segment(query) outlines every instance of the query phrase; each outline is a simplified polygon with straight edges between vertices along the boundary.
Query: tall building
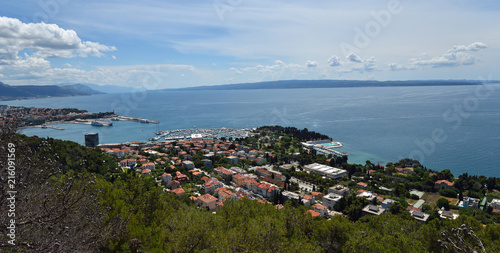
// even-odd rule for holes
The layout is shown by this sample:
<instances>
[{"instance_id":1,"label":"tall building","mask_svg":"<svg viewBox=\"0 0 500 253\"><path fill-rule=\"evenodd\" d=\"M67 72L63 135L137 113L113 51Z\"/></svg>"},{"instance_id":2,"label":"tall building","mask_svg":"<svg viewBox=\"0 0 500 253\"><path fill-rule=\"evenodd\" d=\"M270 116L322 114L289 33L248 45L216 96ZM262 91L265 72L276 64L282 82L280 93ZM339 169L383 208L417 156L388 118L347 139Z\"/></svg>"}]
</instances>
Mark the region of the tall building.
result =
<instances>
[{"instance_id":1,"label":"tall building","mask_svg":"<svg viewBox=\"0 0 500 253\"><path fill-rule=\"evenodd\" d=\"M85 146L88 147L97 147L97 146L99 143L99 138L98 133L88 133L86 134L85 135Z\"/></svg>"}]
</instances>

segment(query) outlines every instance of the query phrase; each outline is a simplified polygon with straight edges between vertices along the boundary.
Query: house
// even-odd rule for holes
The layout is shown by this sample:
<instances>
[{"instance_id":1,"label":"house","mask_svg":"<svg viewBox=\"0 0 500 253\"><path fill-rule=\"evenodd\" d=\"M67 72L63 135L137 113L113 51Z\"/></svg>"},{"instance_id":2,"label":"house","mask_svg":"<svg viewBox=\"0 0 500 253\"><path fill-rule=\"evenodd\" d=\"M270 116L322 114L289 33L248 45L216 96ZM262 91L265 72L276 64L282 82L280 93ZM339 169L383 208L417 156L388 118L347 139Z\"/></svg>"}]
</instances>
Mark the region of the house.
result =
<instances>
[{"instance_id":1,"label":"house","mask_svg":"<svg viewBox=\"0 0 500 253\"><path fill-rule=\"evenodd\" d=\"M201 161L203 162L203 166L206 168L210 168L214 165L213 164L212 160L208 159L202 159Z\"/></svg>"},{"instance_id":2,"label":"house","mask_svg":"<svg viewBox=\"0 0 500 253\"><path fill-rule=\"evenodd\" d=\"M349 195L349 188L345 186L341 185L338 185L331 187L328 189L328 193L332 193L345 197Z\"/></svg>"},{"instance_id":3,"label":"house","mask_svg":"<svg viewBox=\"0 0 500 253\"><path fill-rule=\"evenodd\" d=\"M305 212L307 213L305 214L309 214L313 217L320 217L321 215L321 213L314 210L309 210Z\"/></svg>"},{"instance_id":4,"label":"house","mask_svg":"<svg viewBox=\"0 0 500 253\"><path fill-rule=\"evenodd\" d=\"M374 200L373 199L377 197L376 194L365 190L360 189L357 193L357 197L363 197L370 201L370 202Z\"/></svg>"},{"instance_id":5,"label":"house","mask_svg":"<svg viewBox=\"0 0 500 253\"><path fill-rule=\"evenodd\" d=\"M367 183L362 182L358 182L356 185L361 188L366 188L368 186Z\"/></svg>"},{"instance_id":6,"label":"house","mask_svg":"<svg viewBox=\"0 0 500 253\"><path fill-rule=\"evenodd\" d=\"M408 211L410 212L411 216L422 223L425 223L429 218L430 216L431 215L420 211L412 210Z\"/></svg>"},{"instance_id":7,"label":"house","mask_svg":"<svg viewBox=\"0 0 500 253\"><path fill-rule=\"evenodd\" d=\"M453 188L454 183L447 180L439 180L435 182L435 186L439 188L440 189L448 189Z\"/></svg>"},{"instance_id":8,"label":"house","mask_svg":"<svg viewBox=\"0 0 500 253\"><path fill-rule=\"evenodd\" d=\"M236 195L228 189L224 188L225 187L221 187L217 189L216 188L215 193L217 193L219 197L219 200L234 199L236 198Z\"/></svg>"},{"instance_id":9,"label":"house","mask_svg":"<svg viewBox=\"0 0 500 253\"><path fill-rule=\"evenodd\" d=\"M238 157L234 156L229 156L225 158L229 161L229 162L233 164L237 164L238 162Z\"/></svg>"},{"instance_id":10,"label":"house","mask_svg":"<svg viewBox=\"0 0 500 253\"><path fill-rule=\"evenodd\" d=\"M465 197L464 195L463 200L463 207L474 207L478 208L479 206L479 199L470 197Z\"/></svg>"},{"instance_id":11,"label":"house","mask_svg":"<svg viewBox=\"0 0 500 253\"><path fill-rule=\"evenodd\" d=\"M264 177L271 177L271 172L265 169L259 168L257 168L256 171L257 175Z\"/></svg>"},{"instance_id":12,"label":"house","mask_svg":"<svg viewBox=\"0 0 500 253\"><path fill-rule=\"evenodd\" d=\"M417 211L421 212L422 210L413 206L407 206L406 210L411 212L412 211Z\"/></svg>"},{"instance_id":13,"label":"house","mask_svg":"<svg viewBox=\"0 0 500 253\"><path fill-rule=\"evenodd\" d=\"M280 173L278 173L272 172L272 176L270 177L275 177L273 178L284 182L285 180L286 182L286 176Z\"/></svg>"},{"instance_id":14,"label":"house","mask_svg":"<svg viewBox=\"0 0 500 253\"><path fill-rule=\"evenodd\" d=\"M236 174L234 172L223 167L218 167L213 170L216 171L218 175L219 176L223 178L229 178L227 177L234 175L232 174Z\"/></svg>"},{"instance_id":15,"label":"house","mask_svg":"<svg viewBox=\"0 0 500 253\"><path fill-rule=\"evenodd\" d=\"M334 210L334 206L343 198L343 196L335 193L330 193L326 195L325 195L322 200L323 200L323 203L328 209L333 210Z\"/></svg>"},{"instance_id":16,"label":"house","mask_svg":"<svg viewBox=\"0 0 500 253\"><path fill-rule=\"evenodd\" d=\"M205 194L203 195L198 197L197 202L198 206L202 207L207 208L211 211L215 210L216 208L216 206L217 198L209 194Z\"/></svg>"},{"instance_id":17,"label":"house","mask_svg":"<svg viewBox=\"0 0 500 253\"><path fill-rule=\"evenodd\" d=\"M395 169L399 172L407 174L411 174L415 173L413 167L406 167L402 168L396 167Z\"/></svg>"},{"instance_id":18,"label":"house","mask_svg":"<svg viewBox=\"0 0 500 253\"><path fill-rule=\"evenodd\" d=\"M441 219L457 219L459 216L460 215L449 211L441 210L437 213L439 213Z\"/></svg>"},{"instance_id":19,"label":"house","mask_svg":"<svg viewBox=\"0 0 500 253\"><path fill-rule=\"evenodd\" d=\"M162 180L166 183L169 184L167 183L171 182L172 178L171 174L167 173L164 173L162 176Z\"/></svg>"},{"instance_id":20,"label":"house","mask_svg":"<svg viewBox=\"0 0 500 253\"><path fill-rule=\"evenodd\" d=\"M302 204L305 206L309 206L313 204L314 204L314 199L312 195L311 195L306 194L302 196Z\"/></svg>"},{"instance_id":21,"label":"house","mask_svg":"<svg viewBox=\"0 0 500 253\"><path fill-rule=\"evenodd\" d=\"M190 170L195 168L195 166L193 162L191 161L183 161L182 163L184 168L187 170Z\"/></svg>"},{"instance_id":22,"label":"house","mask_svg":"<svg viewBox=\"0 0 500 253\"><path fill-rule=\"evenodd\" d=\"M132 168L136 166L136 160L134 159L124 159L120 161L120 167L127 167Z\"/></svg>"},{"instance_id":23,"label":"house","mask_svg":"<svg viewBox=\"0 0 500 253\"><path fill-rule=\"evenodd\" d=\"M380 215L384 213L385 213L386 209L382 208L382 206L379 206L370 204L366 206L362 209L363 215L363 216L368 215Z\"/></svg>"},{"instance_id":24,"label":"house","mask_svg":"<svg viewBox=\"0 0 500 253\"><path fill-rule=\"evenodd\" d=\"M142 176L150 175L151 171L150 169L143 169L141 173L141 177Z\"/></svg>"},{"instance_id":25,"label":"house","mask_svg":"<svg viewBox=\"0 0 500 253\"><path fill-rule=\"evenodd\" d=\"M259 194L266 198L269 198L274 196L274 194L276 194L278 190L277 187L274 186L266 182L263 182L258 185L256 190L253 190L254 193Z\"/></svg>"},{"instance_id":26,"label":"house","mask_svg":"<svg viewBox=\"0 0 500 253\"><path fill-rule=\"evenodd\" d=\"M205 191L205 193L214 193L217 188L223 187L222 183L218 181L218 180L214 178L210 178L206 183L204 183L203 187Z\"/></svg>"},{"instance_id":27,"label":"house","mask_svg":"<svg viewBox=\"0 0 500 253\"><path fill-rule=\"evenodd\" d=\"M175 180L171 181L169 184L168 182L168 186L171 188L169 189L175 189L180 188L180 184L179 181Z\"/></svg>"},{"instance_id":28,"label":"house","mask_svg":"<svg viewBox=\"0 0 500 253\"><path fill-rule=\"evenodd\" d=\"M155 168L155 164L151 162L147 163L146 163L141 166L141 167L144 171L144 169L154 170Z\"/></svg>"},{"instance_id":29,"label":"house","mask_svg":"<svg viewBox=\"0 0 500 253\"><path fill-rule=\"evenodd\" d=\"M182 182L183 181L189 181L189 177L183 174L179 171L176 171L176 175L175 180Z\"/></svg>"},{"instance_id":30,"label":"house","mask_svg":"<svg viewBox=\"0 0 500 253\"><path fill-rule=\"evenodd\" d=\"M488 204L494 209L500 209L500 199L494 199Z\"/></svg>"},{"instance_id":31,"label":"house","mask_svg":"<svg viewBox=\"0 0 500 253\"><path fill-rule=\"evenodd\" d=\"M320 213L322 215L320 216L324 216L328 215L328 208L325 206L320 204L316 204L313 206L313 210Z\"/></svg>"},{"instance_id":32,"label":"house","mask_svg":"<svg viewBox=\"0 0 500 253\"><path fill-rule=\"evenodd\" d=\"M241 174L236 174L234 175L233 176L232 180L238 188L239 187L242 185L243 181L245 178L245 176Z\"/></svg>"},{"instance_id":33,"label":"house","mask_svg":"<svg viewBox=\"0 0 500 253\"><path fill-rule=\"evenodd\" d=\"M299 203L300 198L299 194L293 192L287 191L282 191L283 201L291 200L292 201L296 203Z\"/></svg>"},{"instance_id":34,"label":"house","mask_svg":"<svg viewBox=\"0 0 500 253\"><path fill-rule=\"evenodd\" d=\"M244 179L242 183L242 187L248 190L253 191L254 187L260 184L254 179L252 178L246 178L248 179Z\"/></svg>"},{"instance_id":35,"label":"house","mask_svg":"<svg viewBox=\"0 0 500 253\"><path fill-rule=\"evenodd\" d=\"M179 196L182 195L186 194L185 193L185 191L181 188L177 188L172 190L171 191L171 192Z\"/></svg>"},{"instance_id":36,"label":"house","mask_svg":"<svg viewBox=\"0 0 500 253\"><path fill-rule=\"evenodd\" d=\"M314 191L310 193L312 194L311 195L317 200L322 199L323 195L324 194L320 192L316 192Z\"/></svg>"}]
</instances>

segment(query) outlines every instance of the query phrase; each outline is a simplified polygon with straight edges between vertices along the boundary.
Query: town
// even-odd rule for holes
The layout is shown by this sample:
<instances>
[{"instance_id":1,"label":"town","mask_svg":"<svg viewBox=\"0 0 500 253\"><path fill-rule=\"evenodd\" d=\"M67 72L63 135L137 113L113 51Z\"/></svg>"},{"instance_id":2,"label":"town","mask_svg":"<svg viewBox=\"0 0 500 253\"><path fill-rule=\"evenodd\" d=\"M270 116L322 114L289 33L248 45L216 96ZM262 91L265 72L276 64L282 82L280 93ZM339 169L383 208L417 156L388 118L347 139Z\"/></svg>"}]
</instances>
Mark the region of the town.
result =
<instances>
[{"instance_id":1,"label":"town","mask_svg":"<svg viewBox=\"0 0 500 253\"><path fill-rule=\"evenodd\" d=\"M246 138L220 138L204 139L198 134L193 134L189 140L142 143L136 142L121 144L106 144L96 145L100 149L120 159L119 166L123 171L133 170L140 176L153 178L165 191L179 196L188 197L200 207L215 212L221 209L226 201L247 198L282 209L288 201L296 206L302 205L308 208L307 212L314 217L325 217L330 218L336 215L344 215L353 220L369 215L379 215L389 212L394 214L406 212L415 219L423 223L435 218L446 219L456 219L462 214L475 215L485 223L497 221L500 210L500 195L495 188L497 179L464 175L456 178L448 171L437 172L426 169L417 161L405 159L395 164L390 163L385 166L373 164L369 161L364 165L346 164L347 156L337 156L343 152L320 152L327 146L339 147L341 144L317 133L293 128L271 127L262 127L253 130L253 134Z\"/></svg>"}]
</instances>

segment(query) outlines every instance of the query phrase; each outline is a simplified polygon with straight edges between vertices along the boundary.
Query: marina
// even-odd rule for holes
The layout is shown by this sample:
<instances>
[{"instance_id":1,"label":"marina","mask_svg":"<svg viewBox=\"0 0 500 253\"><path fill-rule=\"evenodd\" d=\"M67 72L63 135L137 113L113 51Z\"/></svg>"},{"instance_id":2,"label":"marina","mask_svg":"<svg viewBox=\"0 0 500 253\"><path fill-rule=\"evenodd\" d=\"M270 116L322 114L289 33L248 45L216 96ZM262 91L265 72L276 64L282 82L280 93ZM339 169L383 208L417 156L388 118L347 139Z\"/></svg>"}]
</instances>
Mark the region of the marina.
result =
<instances>
[{"instance_id":1,"label":"marina","mask_svg":"<svg viewBox=\"0 0 500 253\"><path fill-rule=\"evenodd\" d=\"M158 136L148 139L151 141L160 141L163 137L166 141L185 140L197 140L219 138L244 138L248 137L253 136L252 129L244 129L222 128L214 128L204 129L192 128L190 129L182 129L159 131L155 134Z\"/></svg>"}]
</instances>

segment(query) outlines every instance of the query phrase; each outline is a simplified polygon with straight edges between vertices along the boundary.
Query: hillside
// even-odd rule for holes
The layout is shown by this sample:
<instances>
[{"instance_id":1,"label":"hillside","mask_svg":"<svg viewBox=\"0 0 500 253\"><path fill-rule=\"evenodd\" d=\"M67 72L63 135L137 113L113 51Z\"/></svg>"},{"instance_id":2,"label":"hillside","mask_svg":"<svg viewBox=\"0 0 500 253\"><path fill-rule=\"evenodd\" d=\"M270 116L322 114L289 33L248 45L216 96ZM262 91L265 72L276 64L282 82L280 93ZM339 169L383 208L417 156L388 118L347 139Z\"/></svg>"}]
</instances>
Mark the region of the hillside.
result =
<instances>
[{"instance_id":1,"label":"hillside","mask_svg":"<svg viewBox=\"0 0 500 253\"><path fill-rule=\"evenodd\" d=\"M280 81L272 81L252 83L231 84L210 86L201 86L177 89L180 90L233 90L256 89L286 89L309 88L333 88L356 87L379 87L402 86L445 86L468 85L480 85L481 81L455 80L421 80L399 81L376 81L370 80L366 81L356 80L282 80Z\"/></svg>"},{"instance_id":2,"label":"hillside","mask_svg":"<svg viewBox=\"0 0 500 253\"><path fill-rule=\"evenodd\" d=\"M15 240L6 238L0 245L0 252L262 252L498 252L500 248L500 227L492 223L484 227L475 216L462 215L456 220L441 220L437 217L424 224L417 221L406 212L391 212L378 216L366 216L356 220L348 219L363 199L351 196L353 206L346 209L347 217L337 215L330 219L309 215L307 207L288 201L280 208L247 198L228 200L214 213L198 207L189 195L178 195L167 192L156 183L154 176L138 176L135 169L118 169L118 159L98 149L89 149L75 143L47 138L29 137L15 133L15 127L7 124L0 127L0 154L15 154L16 164L8 160L7 155L0 157L0 164L9 164L15 171L15 183L9 182L18 192L7 191L7 184L0 185L1 199L15 198L15 229L8 230L9 214L12 203L0 205L0 217L1 231L5 235L14 231ZM184 182L184 188L194 187L194 183ZM277 130L290 131L295 129L270 128ZM300 135L304 132L292 131L294 135Z\"/></svg>"},{"instance_id":3,"label":"hillside","mask_svg":"<svg viewBox=\"0 0 500 253\"><path fill-rule=\"evenodd\" d=\"M73 96L77 96L98 94L102 94L104 93L92 89L84 85L78 84L62 86L50 85L44 86L32 85L14 86L5 84L0 81L0 100L15 100L22 99L39 98L52 97Z\"/></svg>"},{"instance_id":4,"label":"hillside","mask_svg":"<svg viewBox=\"0 0 500 253\"><path fill-rule=\"evenodd\" d=\"M133 89L134 88L115 85L103 85L87 83L69 84L71 83L60 83L62 84L57 84L57 86L79 85L81 85L92 89L99 92L108 93L125 93L133 91Z\"/></svg>"}]
</instances>

